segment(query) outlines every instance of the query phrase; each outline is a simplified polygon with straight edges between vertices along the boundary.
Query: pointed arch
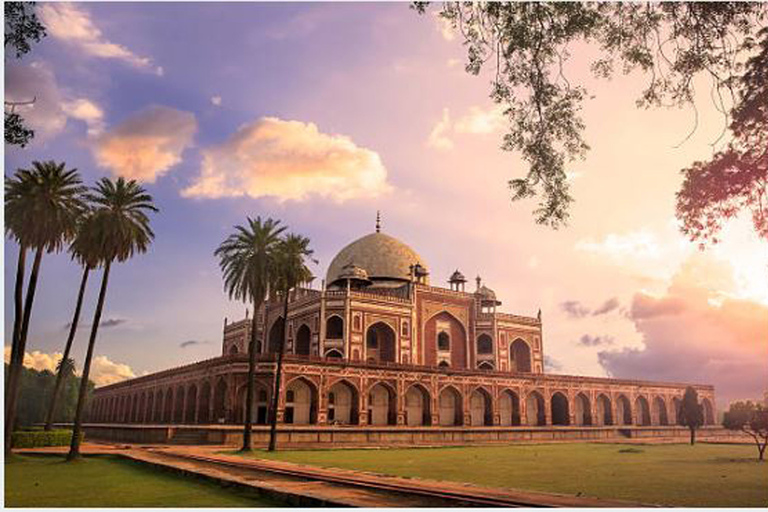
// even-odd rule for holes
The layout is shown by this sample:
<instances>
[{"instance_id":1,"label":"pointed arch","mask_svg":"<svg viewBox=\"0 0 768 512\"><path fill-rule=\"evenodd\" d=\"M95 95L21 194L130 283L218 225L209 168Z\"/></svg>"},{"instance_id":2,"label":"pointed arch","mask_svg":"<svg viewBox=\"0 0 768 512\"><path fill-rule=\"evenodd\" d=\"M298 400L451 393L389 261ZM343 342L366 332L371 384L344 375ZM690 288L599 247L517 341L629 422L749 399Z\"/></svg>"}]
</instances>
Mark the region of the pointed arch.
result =
<instances>
[{"instance_id":1,"label":"pointed arch","mask_svg":"<svg viewBox=\"0 0 768 512\"><path fill-rule=\"evenodd\" d=\"M665 426L669 424L667 412L667 408L666 404L664 400L661 396L656 396L653 401L653 408L652 412L653 424Z\"/></svg>"},{"instance_id":2,"label":"pointed arch","mask_svg":"<svg viewBox=\"0 0 768 512\"><path fill-rule=\"evenodd\" d=\"M570 425L570 406L569 401L566 395L560 391L556 391L551 396L551 416L553 425Z\"/></svg>"},{"instance_id":3,"label":"pointed arch","mask_svg":"<svg viewBox=\"0 0 768 512\"><path fill-rule=\"evenodd\" d=\"M186 404L184 416L184 424L192 424L196 423L197 394L197 386L193 383L187 388L186 399Z\"/></svg>"},{"instance_id":4,"label":"pointed arch","mask_svg":"<svg viewBox=\"0 0 768 512\"><path fill-rule=\"evenodd\" d=\"M546 425L545 401L541 393L536 390L531 390L526 397L526 423L530 426L542 426Z\"/></svg>"},{"instance_id":5,"label":"pointed arch","mask_svg":"<svg viewBox=\"0 0 768 512\"><path fill-rule=\"evenodd\" d=\"M366 360L374 362L395 362L397 355L397 333L389 324L379 321L369 326L366 332Z\"/></svg>"},{"instance_id":6,"label":"pointed arch","mask_svg":"<svg viewBox=\"0 0 768 512\"><path fill-rule=\"evenodd\" d=\"M613 413L611 399L605 394L602 393L598 395L596 403L597 413L596 421L598 425L608 426L613 425Z\"/></svg>"},{"instance_id":7,"label":"pointed arch","mask_svg":"<svg viewBox=\"0 0 768 512\"><path fill-rule=\"evenodd\" d=\"M439 412L439 424L442 426L458 426L463 425L463 418L462 395L454 386L449 385L442 388L438 396Z\"/></svg>"},{"instance_id":8,"label":"pointed arch","mask_svg":"<svg viewBox=\"0 0 768 512\"><path fill-rule=\"evenodd\" d=\"M326 339L344 339L344 321L340 315L334 314L327 318L326 323Z\"/></svg>"},{"instance_id":9,"label":"pointed arch","mask_svg":"<svg viewBox=\"0 0 768 512\"><path fill-rule=\"evenodd\" d=\"M210 410L211 398L211 383L206 378L200 388L200 392L198 412L198 423L205 424L211 423L211 414Z\"/></svg>"},{"instance_id":10,"label":"pointed arch","mask_svg":"<svg viewBox=\"0 0 768 512\"><path fill-rule=\"evenodd\" d=\"M368 398L368 412L369 424L374 425L397 425L397 397L395 388L390 384L384 381L379 381L369 387Z\"/></svg>"},{"instance_id":11,"label":"pointed arch","mask_svg":"<svg viewBox=\"0 0 768 512\"><path fill-rule=\"evenodd\" d=\"M287 424L315 424L317 421L318 397L318 389L314 382L302 376L294 378L287 383L285 390L285 401L284 418L283 422Z\"/></svg>"},{"instance_id":12,"label":"pointed arch","mask_svg":"<svg viewBox=\"0 0 768 512\"><path fill-rule=\"evenodd\" d=\"M576 396L574 402L574 407L575 425L584 426L589 426L593 424L591 409L591 404L589 399L585 393L579 392Z\"/></svg>"},{"instance_id":13,"label":"pointed arch","mask_svg":"<svg viewBox=\"0 0 768 512\"><path fill-rule=\"evenodd\" d=\"M522 373L530 373L532 368L531 353L531 349L527 342L520 338L516 338L510 345L509 349L510 361L510 368L514 371Z\"/></svg>"},{"instance_id":14,"label":"pointed arch","mask_svg":"<svg viewBox=\"0 0 768 512\"><path fill-rule=\"evenodd\" d=\"M294 340L294 354L302 356L307 356L311 355L311 340L312 336L310 328L306 324L302 323L296 332Z\"/></svg>"},{"instance_id":15,"label":"pointed arch","mask_svg":"<svg viewBox=\"0 0 768 512\"><path fill-rule=\"evenodd\" d=\"M464 323L453 314L446 310L440 310L431 315L424 323L422 342L425 364L429 366L437 366L439 361L448 359L450 367L463 369L473 367L468 364L470 360L469 354L473 349L468 345L472 344L468 335L468 330Z\"/></svg>"},{"instance_id":16,"label":"pointed arch","mask_svg":"<svg viewBox=\"0 0 768 512\"><path fill-rule=\"evenodd\" d=\"M636 422L638 426L651 426L651 416L650 407L648 401L644 396L640 395L635 399Z\"/></svg>"},{"instance_id":17,"label":"pointed arch","mask_svg":"<svg viewBox=\"0 0 768 512\"><path fill-rule=\"evenodd\" d=\"M472 426L489 426L493 425L492 396L485 388L479 386L474 389L470 395L470 420Z\"/></svg>"},{"instance_id":18,"label":"pointed arch","mask_svg":"<svg viewBox=\"0 0 768 512\"><path fill-rule=\"evenodd\" d=\"M327 397L327 406L328 421L331 424L348 425L357 425L359 422L359 392L357 387L346 379L340 379L328 388Z\"/></svg>"},{"instance_id":19,"label":"pointed arch","mask_svg":"<svg viewBox=\"0 0 768 512\"><path fill-rule=\"evenodd\" d=\"M631 404L629 400L624 394L620 394L617 398L616 402L617 412L617 425L632 425L632 411Z\"/></svg>"},{"instance_id":20,"label":"pointed arch","mask_svg":"<svg viewBox=\"0 0 768 512\"><path fill-rule=\"evenodd\" d=\"M477 337L476 352L479 355L484 355L493 354L493 340L488 334L484 333Z\"/></svg>"},{"instance_id":21,"label":"pointed arch","mask_svg":"<svg viewBox=\"0 0 768 512\"><path fill-rule=\"evenodd\" d=\"M406 389L405 398L406 425L411 426L425 426L431 424L431 398L428 389L423 385L419 383L413 383Z\"/></svg>"},{"instance_id":22,"label":"pointed arch","mask_svg":"<svg viewBox=\"0 0 768 512\"><path fill-rule=\"evenodd\" d=\"M213 417L212 419L214 423L224 423L228 422L227 393L228 386L226 380L222 377L218 377L214 390L213 405Z\"/></svg>"},{"instance_id":23,"label":"pointed arch","mask_svg":"<svg viewBox=\"0 0 768 512\"><path fill-rule=\"evenodd\" d=\"M520 409L520 401L518 393L510 389L506 389L501 392L499 400L499 409L501 425L504 426L517 426L521 424Z\"/></svg>"},{"instance_id":24,"label":"pointed arch","mask_svg":"<svg viewBox=\"0 0 768 512\"><path fill-rule=\"evenodd\" d=\"M343 355L341 351L338 349L329 349L325 354L325 358L328 359L343 359Z\"/></svg>"}]
</instances>

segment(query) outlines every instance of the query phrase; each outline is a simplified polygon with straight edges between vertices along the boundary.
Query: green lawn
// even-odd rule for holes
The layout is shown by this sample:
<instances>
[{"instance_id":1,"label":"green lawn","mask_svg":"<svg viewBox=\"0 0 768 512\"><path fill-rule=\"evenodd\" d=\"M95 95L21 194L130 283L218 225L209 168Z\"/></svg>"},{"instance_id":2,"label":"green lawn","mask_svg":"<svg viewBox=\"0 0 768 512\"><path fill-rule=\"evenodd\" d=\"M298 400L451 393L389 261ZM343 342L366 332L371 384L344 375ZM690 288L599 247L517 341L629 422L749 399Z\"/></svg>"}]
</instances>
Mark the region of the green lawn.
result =
<instances>
[{"instance_id":1,"label":"green lawn","mask_svg":"<svg viewBox=\"0 0 768 512\"><path fill-rule=\"evenodd\" d=\"M16 456L5 464L5 507L263 507L278 506L274 502L247 492L230 488L226 489L216 484L152 468L137 462L110 456L88 457L73 463L65 463L62 456Z\"/></svg>"},{"instance_id":2,"label":"green lawn","mask_svg":"<svg viewBox=\"0 0 768 512\"><path fill-rule=\"evenodd\" d=\"M274 454L258 451L253 456L322 466L355 469L393 475L474 483L480 485L593 496L676 506L740 506L763 507L768 506L768 462L757 463L755 446L699 444L692 447L684 444L666 445L639 445L572 443L567 444L512 445L496 446L365 450L337 450L285 451Z\"/></svg>"}]
</instances>

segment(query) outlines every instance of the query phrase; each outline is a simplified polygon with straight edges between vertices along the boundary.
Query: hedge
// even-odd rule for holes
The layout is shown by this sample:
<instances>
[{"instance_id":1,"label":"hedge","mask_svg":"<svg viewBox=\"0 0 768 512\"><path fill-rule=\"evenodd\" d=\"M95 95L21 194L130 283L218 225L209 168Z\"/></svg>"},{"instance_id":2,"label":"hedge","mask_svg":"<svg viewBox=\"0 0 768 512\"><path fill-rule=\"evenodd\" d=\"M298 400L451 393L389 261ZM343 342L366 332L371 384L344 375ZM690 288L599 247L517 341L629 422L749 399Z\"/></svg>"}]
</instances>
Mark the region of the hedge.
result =
<instances>
[{"instance_id":1,"label":"hedge","mask_svg":"<svg viewBox=\"0 0 768 512\"><path fill-rule=\"evenodd\" d=\"M33 448L53 446L66 446L70 444L72 437L72 430L53 430L49 431L16 431L12 433L12 448Z\"/></svg>"}]
</instances>

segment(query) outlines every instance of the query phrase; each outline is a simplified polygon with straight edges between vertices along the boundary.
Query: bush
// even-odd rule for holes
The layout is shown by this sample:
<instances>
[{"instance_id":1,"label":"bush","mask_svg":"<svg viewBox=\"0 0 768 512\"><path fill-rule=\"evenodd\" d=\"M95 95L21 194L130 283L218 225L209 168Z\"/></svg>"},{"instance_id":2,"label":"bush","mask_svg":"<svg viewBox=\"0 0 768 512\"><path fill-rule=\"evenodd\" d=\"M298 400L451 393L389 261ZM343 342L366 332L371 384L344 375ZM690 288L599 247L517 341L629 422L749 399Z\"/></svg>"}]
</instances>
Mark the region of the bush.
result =
<instances>
[{"instance_id":1,"label":"bush","mask_svg":"<svg viewBox=\"0 0 768 512\"><path fill-rule=\"evenodd\" d=\"M33 448L53 446L68 446L71 442L72 434L72 430L53 430L49 431L15 431L12 435L12 448Z\"/></svg>"}]
</instances>

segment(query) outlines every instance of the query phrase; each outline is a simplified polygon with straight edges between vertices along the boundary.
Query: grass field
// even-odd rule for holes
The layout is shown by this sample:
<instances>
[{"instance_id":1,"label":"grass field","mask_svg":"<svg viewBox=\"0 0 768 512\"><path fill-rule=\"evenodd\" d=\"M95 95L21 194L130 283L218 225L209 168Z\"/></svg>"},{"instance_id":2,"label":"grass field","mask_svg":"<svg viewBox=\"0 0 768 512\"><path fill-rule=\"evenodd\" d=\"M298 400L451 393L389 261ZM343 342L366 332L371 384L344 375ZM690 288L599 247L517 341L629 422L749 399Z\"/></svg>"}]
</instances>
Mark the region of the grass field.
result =
<instances>
[{"instance_id":1,"label":"grass field","mask_svg":"<svg viewBox=\"0 0 768 512\"><path fill-rule=\"evenodd\" d=\"M511 445L499 446L361 450L284 451L274 454L258 451L253 456L321 466L354 469L399 476L466 482L488 486L543 491L627 500L638 502L679 506L740 506L763 507L768 506L768 462L758 463L755 446L699 444L692 447L684 444L666 445L638 445L574 443L568 444Z\"/></svg>"},{"instance_id":2,"label":"grass field","mask_svg":"<svg viewBox=\"0 0 768 512\"><path fill-rule=\"evenodd\" d=\"M61 456L16 456L5 464L5 507L224 507L261 507L278 506L273 502L245 492L223 488L213 483L154 469L139 463L115 457L89 457L73 463L64 463Z\"/></svg>"}]
</instances>

